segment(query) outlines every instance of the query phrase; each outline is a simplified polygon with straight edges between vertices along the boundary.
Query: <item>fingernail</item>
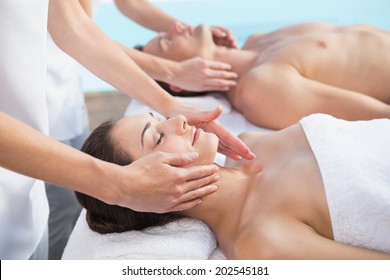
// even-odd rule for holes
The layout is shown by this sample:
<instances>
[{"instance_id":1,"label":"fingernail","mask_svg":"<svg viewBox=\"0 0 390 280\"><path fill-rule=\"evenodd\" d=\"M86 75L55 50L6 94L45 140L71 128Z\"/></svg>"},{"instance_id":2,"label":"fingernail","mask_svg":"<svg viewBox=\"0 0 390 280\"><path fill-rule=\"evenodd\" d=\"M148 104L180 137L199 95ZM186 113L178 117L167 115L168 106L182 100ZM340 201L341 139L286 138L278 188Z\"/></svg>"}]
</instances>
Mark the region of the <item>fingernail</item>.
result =
<instances>
[{"instance_id":1,"label":"fingernail","mask_svg":"<svg viewBox=\"0 0 390 280\"><path fill-rule=\"evenodd\" d=\"M198 200L197 205L201 204L203 201L202 200Z\"/></svg>"},{"instance_id":2,"label":"fingernail","mask_svg":"<svg viewBox=\"0 0 390 280\"><path fill-rule=\"evenodd\" d=\"M210 188L212 191L215 191L219 188L215 185L211 185Z\"/></svg>"},{"instance_id":3,"label":"fingernail","mask_svg":"<svg viewBox=\"0 0 390 280\"><path fill-rule=\"evenodd\" d=\"M219 180L221 178L219 174L216 174L214 177L215 180Z\"/></svg>"}]
</instances>

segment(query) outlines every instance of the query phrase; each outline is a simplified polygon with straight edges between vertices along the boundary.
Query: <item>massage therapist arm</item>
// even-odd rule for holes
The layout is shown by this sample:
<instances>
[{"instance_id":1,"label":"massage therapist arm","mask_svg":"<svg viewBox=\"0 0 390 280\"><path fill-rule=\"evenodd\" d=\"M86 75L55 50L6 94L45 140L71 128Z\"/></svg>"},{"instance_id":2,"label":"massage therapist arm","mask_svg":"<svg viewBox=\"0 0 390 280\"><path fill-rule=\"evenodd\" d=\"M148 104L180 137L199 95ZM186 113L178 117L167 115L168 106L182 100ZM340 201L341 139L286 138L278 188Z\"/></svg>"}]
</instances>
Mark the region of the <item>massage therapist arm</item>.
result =
<instances>
[{"instance_id":1,"label":"massage therapist arm","mask_svg":"<svg viewBox=\"0 0 390 280\"><path fill-rule=\"evenodd\" d=\"M170 95L166 92L152 79L143 72L140 68L116 43L106 36L104 32L100 29L93 22L85 13L77 0L70 0L66 1L58 0L51 0L49 3L49 31L57 45L96 75L131 97L136 99L166 116L172 116L178 113L185 113L189 120L195 125L201 124L203 128L208 129L222 137L223 148L222 151L228 155L241 156L250 159L254 157L249 150L238 138L233 136L214 119L220 115L220 109L217 108L214 112L201 112L195 109L182 106Z\"/></svg>"},{"instance_id":2,"label":"massage therapist arm","mask_svg":"<svg viewBox=\"0 0 390 280\"><path fill-rule=\"evenodd\" d=\"M215 191L215 187L211 185L217 178L215 174L216 170L215 166L192 167L187 169L174 167L191 163L196 159L197 155L156 153L137 161L127 166L120 166L99 160L52 139L19 121L5 114L0 112L0 166L27 176L64 186L68 188L86 193L110 204L114 204L140 211L150 211L157 212L178 211L193 207L201 202L201 197Z\"/></svg>"}]
</instances>

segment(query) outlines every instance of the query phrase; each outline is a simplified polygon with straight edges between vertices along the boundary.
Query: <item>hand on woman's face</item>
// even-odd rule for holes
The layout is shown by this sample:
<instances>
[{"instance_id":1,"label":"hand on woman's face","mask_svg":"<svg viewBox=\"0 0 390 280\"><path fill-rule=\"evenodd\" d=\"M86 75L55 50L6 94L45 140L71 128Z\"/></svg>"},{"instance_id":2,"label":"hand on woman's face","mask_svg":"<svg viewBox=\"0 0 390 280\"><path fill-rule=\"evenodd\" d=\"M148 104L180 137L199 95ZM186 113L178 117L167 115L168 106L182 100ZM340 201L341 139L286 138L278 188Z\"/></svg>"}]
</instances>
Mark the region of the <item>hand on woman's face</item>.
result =
<instances>
[{"instance_id":1,"label":"hand on woman's face","mask_svg":"<svg viewBox=\"0 0 390 280\"><path fill-rule=\"evenodd\" d=\"M213 162L218 148L218 137L214 134L206 132L193 126L189 126L184 116L176 116L165 120L159 119L150 114L141 115L126 117L118 121L112 131L112 136L115 142L120 145L121 149L130 154L135 160L148 154L158 151L177 153L197 152L200 158L192 165L198 165L209 164Z\"/></svg>"}]
</instances>

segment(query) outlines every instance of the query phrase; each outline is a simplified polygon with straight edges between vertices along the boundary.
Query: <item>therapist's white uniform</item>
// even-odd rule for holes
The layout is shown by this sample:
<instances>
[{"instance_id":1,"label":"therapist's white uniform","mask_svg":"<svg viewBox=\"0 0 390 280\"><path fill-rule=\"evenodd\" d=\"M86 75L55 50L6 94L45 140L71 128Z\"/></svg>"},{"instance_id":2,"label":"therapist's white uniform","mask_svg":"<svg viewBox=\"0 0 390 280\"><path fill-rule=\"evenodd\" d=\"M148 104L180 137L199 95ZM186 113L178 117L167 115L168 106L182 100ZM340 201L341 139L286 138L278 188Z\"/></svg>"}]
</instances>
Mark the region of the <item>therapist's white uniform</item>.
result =
<instances>
[{"instance_id":1,"label":"therapist's white uniform","mask_svg":"<svg viewBox=\"0 0 390 280\"><path fill-rule=\"evenodd\" d=\"M76 149L80 149L85 140L89 134L89 121L84 96L81 85L78 62L61 50L55 43L49 33L47 39L47 70L46 95L48 107L49 125L49 136ZM46 191L50 206L49 227L49 259L61 259L62 254L71 233L76 222L82 207L77 201L73 191L50 183L46 183ZM101 0L91 0L91 6L94 15L100 5Z\"/></svg>"},{"instance_id":2,"label":"therapist's white uniform","mask_svg":"<svg viewBox=\"0 0 390 280\"><path fill-rule=\"evenodd\" d=\"M0 111L20 120L38 130L46 134L48 133L48 124L47 107L45 93L46 65L46 44L48 5L48 0L0 0ZM45 233L49 211L43 182L32 179L0 168L0 259L29 259L36 252L35 258L46 258L44 250L40 256L36 250L39 244L45 244Z\"/></svg>"},{"instance_id":3,"label":"therapist's white uniform","mask_svg":"<svg viewBox=\"0 0 390 280\"><path fill-rule=\"evenodd\" d=\"M48 33L47 40L47 70L46 95L48 108L49 126L49 136L63 143L79 150L89 134L89 124L84 95L81 89L79 74L79 65L74 59L62 51L55 43ZM49 202L50 209L49 224L49 259L61 259L62 254L66 244L81 210L81 206L78 202L72 190L46 182L46 191Z\"/></svg>"}]
</instances>

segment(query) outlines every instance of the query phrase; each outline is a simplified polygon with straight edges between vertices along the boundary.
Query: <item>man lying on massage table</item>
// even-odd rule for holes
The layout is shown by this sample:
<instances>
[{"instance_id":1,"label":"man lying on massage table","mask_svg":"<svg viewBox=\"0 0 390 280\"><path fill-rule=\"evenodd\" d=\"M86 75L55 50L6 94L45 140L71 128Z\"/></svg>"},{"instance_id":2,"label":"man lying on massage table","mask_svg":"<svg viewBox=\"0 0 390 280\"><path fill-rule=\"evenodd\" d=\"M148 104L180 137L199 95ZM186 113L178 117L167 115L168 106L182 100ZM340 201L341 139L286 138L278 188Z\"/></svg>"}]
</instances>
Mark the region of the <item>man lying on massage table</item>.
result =
<instances>
[{"instance_id":1,"label":"man lying on massage table","mask_svg":"<svg viewBox=\"0 0 390 280\"><path fill-rule=\"evenodd\" d=\"M314 113L323 113L347 120L358 120L378 118L390 118L390 51L390 33L368 25L338 26L321 23L300 24L283 28L270 33L252 35L240 49L227 48L215 44L209 26L201 25L194 29L190 27L184 27L177 23L166 33L161 33L142 48L144 52L176 61L180 61L197 56L230 64L239 77L236 87L231 88L226 94L235 109L245 115L247 119L253 123L266 128L281 129L299 121L302 117ZM179 92L179 88L170 87Z\"/></svg>"},{"instance_id":2,"label":"man lying on massage table","mask_svg":"<svg viewBox=\"0 0 390 280\"><path fill-rule=\"evenodd\" d=\"M390 209L390 144L390 119L351 122L337 119L327 115L316 114L303 118L300 122L280 131L263 135L251 132L243 133L240 137L258 157L251 161L229 162L219 170L220 179L216 183L218 191L203 198L203 203L192 209L181 212L162 214L136 212L122 207L107 204L81 193L76 193L78 199L87 212L86 216L89 227L100 234L143 229L150 226L161 225L184 216L200 219L209 225L214 232L220 247L228 259L390 259L390 220L388 216ZM210 164L214 160L218 145L217 136L188 125L185 117L179 116L163 120L157 118L150 114L126 117L116 122L106 122L94 130L81 150L100 159L122 165L130 164L134 160L154 152L199 152L199 158L195 165Z\"/></svg>"}]
</instances>

